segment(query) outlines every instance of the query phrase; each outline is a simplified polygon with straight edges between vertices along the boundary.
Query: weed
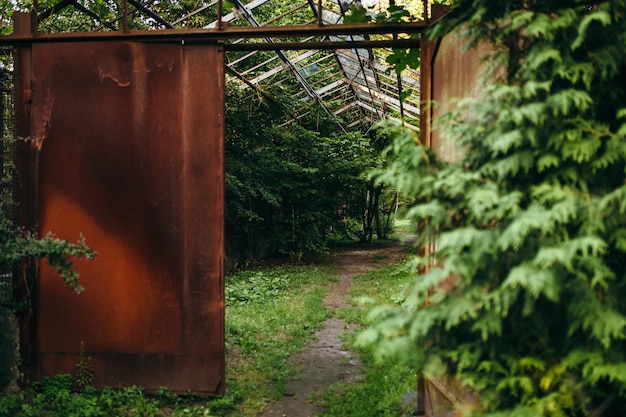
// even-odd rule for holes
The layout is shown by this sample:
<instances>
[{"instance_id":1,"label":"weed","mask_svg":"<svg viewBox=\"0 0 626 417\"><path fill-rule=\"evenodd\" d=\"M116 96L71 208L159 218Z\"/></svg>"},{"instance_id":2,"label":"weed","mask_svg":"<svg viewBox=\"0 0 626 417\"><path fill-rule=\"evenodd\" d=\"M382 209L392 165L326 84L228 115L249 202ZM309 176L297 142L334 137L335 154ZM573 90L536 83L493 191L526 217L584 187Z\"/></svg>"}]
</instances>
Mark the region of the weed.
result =
<instances>
[{"instance_id":1,"label":"weed","mask_svg":"<svg viewBox=\"0 0 626 417\"><path fill-rule=\"evenodd\" d=\"M93 365L92 358L86 354L85 350L84 341L81 341L79 350L79 354L76 365L76 373L74 381L77 387L82 389L93 384L94 376L94 369Z\"/></svg>"}]
</instances>

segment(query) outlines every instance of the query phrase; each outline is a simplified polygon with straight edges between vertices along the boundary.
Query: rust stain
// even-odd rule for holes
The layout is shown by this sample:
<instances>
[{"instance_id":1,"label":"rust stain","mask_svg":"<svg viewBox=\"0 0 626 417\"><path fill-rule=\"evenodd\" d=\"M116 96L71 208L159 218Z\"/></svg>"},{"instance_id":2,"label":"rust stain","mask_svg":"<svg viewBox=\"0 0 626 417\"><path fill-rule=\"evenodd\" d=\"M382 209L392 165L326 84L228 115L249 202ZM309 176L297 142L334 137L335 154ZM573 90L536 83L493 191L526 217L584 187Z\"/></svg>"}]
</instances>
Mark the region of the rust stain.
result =
<instances>
[{"instance_id":1,"label":"rust stain","mask_svg":"<svg viewBox=\"0 0 626 417\"><path fill-rule=\"evenodd\" d=\"M45 91L40 92L41 99L39 101L38 105L33 108L33 121L31 130L32 132L31 145L35 151L41 151L45 137L47 137L50 130L50 124L54 102L54 96L49 87Z\"/></svg>"}]
</instances>

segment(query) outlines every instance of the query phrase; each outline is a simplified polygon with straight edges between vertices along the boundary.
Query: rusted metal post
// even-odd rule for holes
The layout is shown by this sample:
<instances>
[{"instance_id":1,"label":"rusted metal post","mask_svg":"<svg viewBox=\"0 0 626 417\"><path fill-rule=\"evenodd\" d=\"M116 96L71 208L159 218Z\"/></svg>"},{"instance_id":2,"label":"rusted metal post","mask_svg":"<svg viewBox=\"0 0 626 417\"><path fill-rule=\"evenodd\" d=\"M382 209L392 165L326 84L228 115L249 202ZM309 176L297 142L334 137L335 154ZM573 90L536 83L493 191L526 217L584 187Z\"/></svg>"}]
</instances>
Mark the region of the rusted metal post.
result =
<instances>
[{"instance_id":1,"label":"rusted metal post","mask_svg":"<svg viewBox=\"0 0 626 417\"><path fill-rule=\"evenodd\" d=\"M426 383L423 372L419 370L417 380L417 409L416 416L426 416L426 394L425 383Z\"/></svg>"},{"instance_id":2,"label":"rusted metal post","mask_svg":"<svg viewBox=\"0 0 626 417\"><path fill-rule=\"evenodd\" d=\"M33 228L37 201L34 191L37 186L36 172L33 167L32 155L29 151L30 141L25 140L31 136L32 88L31 72L32 68L32 45L24 45L14 48L13 53L15 67L13 74L14 83L15 131L16 143L16 164L19 172L18 177L19 185L16 197L18 209L17 220L18 225L28 230ZM35 376L34 362L35 356L36 325L35 318L37 288L32 286L30 268L26 263L21 263L19 273L24 279L19 279L19 285L15 291L17 299L28 301L29 309L20 314L20 355L22 362L20 368L26 380L33 380ZM34 17L34 13L15 12L13 16L15 34L32 34Z\"/></svg>"},{"instance_id":3,"label":"rusted metal post","mask_svg":"<svg viewBox=\"0 0 626 417\"><path fill-rule=\"evenodd\" d=\"M223 2L222 0L218 0L217 9L217 26L218 30L222 30L223 29L222 24L223 24L222 20L223 10Z\"/></svg>"},{"instance_id":4,"label":"rusted metal post","mask_svg":"<svg viewBox=\"0 0 626 417\"><path fill-rule=\"evenodd\" d=\"M319 26L322 26L323 24L322 11L322 0L318 0L317 7L317 22Z\"/></svg>"},{"instance_id":5,"label":"rusted metal post","mask_svg":"<svg viewBox=\"0 0 626 417\"><path fill-rule=\"evenodd\" d=\"M129 30L128 13L128 0L123 0L123 32L128 34Z\"/></svg>"},{"instance_id":6,"label":"rusted metal post","mask_svg":"<svg viewBox=\"0 0 626 417\"><path fill-rule=\"evenodd\" d=\"M37 33L39 18L39 5L38 0L34 0L33 3L31 19L31 26L30 33L35 34Z\"/></svg>"}]
</instances>

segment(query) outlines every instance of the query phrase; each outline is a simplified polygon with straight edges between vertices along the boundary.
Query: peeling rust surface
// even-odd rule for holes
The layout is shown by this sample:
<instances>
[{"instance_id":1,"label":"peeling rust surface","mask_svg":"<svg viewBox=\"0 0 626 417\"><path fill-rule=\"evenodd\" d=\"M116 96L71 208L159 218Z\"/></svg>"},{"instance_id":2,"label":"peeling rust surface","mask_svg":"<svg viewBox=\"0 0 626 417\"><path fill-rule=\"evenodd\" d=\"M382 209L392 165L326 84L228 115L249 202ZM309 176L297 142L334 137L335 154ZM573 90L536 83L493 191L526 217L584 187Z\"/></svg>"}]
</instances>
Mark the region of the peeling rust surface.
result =
<instances>
[{"instance_id":1,"label":"peeling rust surface","mask_svg":"<svg viewBox=\"0 0 626 417\"><path fill-rule=\"evenodd\" d=\"M434 149L442 160L449 161L456 160L461 157L462 151L456 147L454 143L450 143L438 129L432 129L433 122L439 117L455 109L460 99L468 97L478 98L486 86L485 79L488 73L488 65L483 62L484 58L491 52L487 44L480 44L478 48L465 50L464 46L466 42L458 33L452 33L437 41L430 41L423 38L421 67L422 87L422 103L433 102L435 105L423 107L421 120L423 141Z\"/></svg>"},{"instance_id":2,"label":"peeling rust surface","mask_svg":"<svg viewBox=\"0 0 626 417\"><path fill-rule=\"evenodd\" d=\"M88 245L100 253L94 262L76 262L86 292L75 296L43 262L39 271L36 306L35 364L37 377L59 373L74 373L80 344L84 341L87 353L93 358L96 384L116 387L138 385L152 391L164 385L176 392L192 391L210 395L224 392L223 210L223 54L216 45L153 44L126 42L100 42L96 43L32 45L32 104L30 160L37 167L26 174L35 177L26 182L36 195L35 220L42 235L51 230L58 237L74 241L84 234Z\"/></svg>"}]
</instances>

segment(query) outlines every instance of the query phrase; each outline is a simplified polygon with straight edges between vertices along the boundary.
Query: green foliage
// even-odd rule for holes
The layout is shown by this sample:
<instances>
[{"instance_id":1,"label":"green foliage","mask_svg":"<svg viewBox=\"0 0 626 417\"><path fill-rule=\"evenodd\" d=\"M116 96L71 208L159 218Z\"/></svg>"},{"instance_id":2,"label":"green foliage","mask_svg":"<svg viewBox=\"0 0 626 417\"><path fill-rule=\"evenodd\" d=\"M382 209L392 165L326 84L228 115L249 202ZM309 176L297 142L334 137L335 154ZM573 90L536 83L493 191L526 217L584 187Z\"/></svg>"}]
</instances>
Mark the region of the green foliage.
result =
<instances>
[{"instance_id":1,"label":"green foliage","mask_svg":"<svg viewBox=\"0 0 626 417\"><path fill-rule=\"evenodd\" d=\"M73 262L77 259L82 258L92 260L98 254L86 246L83 236L76 244L68 241L55 238L52 233L48 233L41 240L29 232L24 233L16 229L4 215L4 211L0 209L0 240L1 244L0 257L0 265L7 267L20 261L29 259L46 258L50 266L58 271L61 277L72 290L80 294L84 289L79 281L79 274L73 268Z\"/></svg>"},{"instance_id":2,"label":"green foliage","mask_svg":"<svg viewBox=\"0 0 626 417\"><path fill-rule=\"evenodd\" d=\"M367 226L366 211L370 215L369 224L370 229L377 210L384 204L376 205L374 197L383 193L382 189L374 190L372 181L368 180L362 173L381 164L377 150L387 145L385 141L374 134L366 137L358 133L338 134L334 132L334 124L324 117L316 126L292 126L288 128L276 126L284 115L284 109L265 99L247 96L237 87L227 89L226 110L226 151L225 155L226 177L225 189L226 199L226 228L228 236L241 236L252 256L277 253L289 255L297 261L307 252L325 253L327 235L352 218ZM288 104L289 100L286 96L276 96ZM360 238L366 240L362 231Z\"/></svg>"},{"instance_id":3,"label":"green foliage","mask_svg":"<svg viewBox=\"0 0 626 417\"><path fill-rule=\"evenodd\" d=\"M56 270L64 281L74 292L81 293L84 289L79 280L79 274L74 268L74 262L79 259L94 259L98 254L87 246L83 237L76 243L72 243L66 240L58 239L51 233L46 234L43 238L38 238L34 233L18 229L7 217L6 213L10 207L10 203L3 200L0 203L0 268L4 271L11 271L15 265L20 265L26 269L27 262L46 258L49 266ZM17 377L13 369L15 364L5 361L0 368L0 388L3 388ZM17 332L13 329L4 327L8 321L0 320L3 324L0 330L3 334L2 341L3 348L9 348L16 344L10 342L17 337ZM11 308L11 313L3 311L2 313L11 314L16 310L23 308L23 303L30 304L32 300L2 300ZM13 351L6 354L13 356ZM11 198L5 194L4 198Z\"/></svg>"},{"instance_id":4,"label":"green foliage","mask_svg":"<svg viewBox=\"0 0 626 417\"><path fill-rule=\"evenodd\" d=\"M72 391L73 379L71 375L62 374L51 378L47 377L24 392L13 394L9 393L0 398L0 417L98 417L121 416L162 417L168 416L177 417L207 417L224 415L229 408L227 399L218 399L208 402L203 401L188 395L182 396L173 394L166 388L162 388L153 396L148 396L141 387L132 387L116 390L108 388L99 391L89 386L85 386L83 391L79 392Z\"/></svg>"},{"instance_id":5,"label":"green foliage","mask_svg":"<svg viewBox=\"0 0 626 417\"><path fill-rule=\"evenodd\" d=\"M407 9L406 5L398 4L400 5L391 4L386 10L377 12L373 10L369 10L361 5L355 5L347 12L344 19L344 23L368 23L372 22L381 23L396 23L406 21L420 20L421 16L416 15L423 12L421 11ZM420 52L418 48L410 49L394 48L390 54L386 57L386 62L399 74L407 68L419 69L419 64ZM410 91L405 91L404 94L410 94ZM410 35L416 37L420 35Z\"/></svg>"},{"instance_id":6,"label":"green foliage","mask_svg":"<svg viewBox=\"0 0 626 417\"><path fill-rule=\"evenodd\" d=\"M598 414L623 415L626 411L626 294L624 258L626 229L624 173L626 169L626 3L622 0L592 3L569 1L507 2L457 0L448 19L434 30L439 35L458 27L473 44L490 40L495 46L492 61L503 65L504 71L490 73L491 85L479 99L462 101L458 109L439 122L443 133L463 151L460 161L444 164L405 132L388 150L392 165L379 179L417 198L409 213L426 231L419 237L424 245L436 236L436 252L412 260L413 272L427 268L400 305L381 306L370 314L375 325L362 335L361 342L376 344L379 357L398 357L432 374L446 371L480 393L481 405L475 415L506 416L580 416Z\"/></svg>"},{"instance_id":7,"label":"green foliage","mask_svg":"<svg viewBox=\"0 0 626 417\"><path fill-rule=\"evenodd\" d=\"M294 285L293 280L295 276L292 270L285 269L284 273L277 273L278 270L267 271L265 270L256 270L242 271L227 278L228 285L225 290L226 301L228 305L254 303L265 303L276 302L288 296L287 290Z\"/></svg>"}]
</instances>

